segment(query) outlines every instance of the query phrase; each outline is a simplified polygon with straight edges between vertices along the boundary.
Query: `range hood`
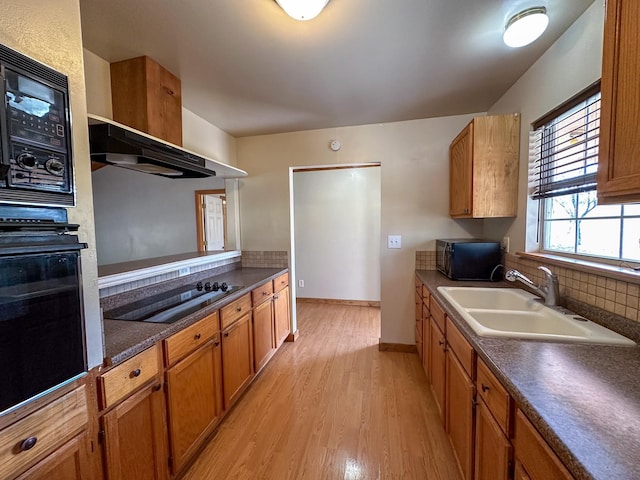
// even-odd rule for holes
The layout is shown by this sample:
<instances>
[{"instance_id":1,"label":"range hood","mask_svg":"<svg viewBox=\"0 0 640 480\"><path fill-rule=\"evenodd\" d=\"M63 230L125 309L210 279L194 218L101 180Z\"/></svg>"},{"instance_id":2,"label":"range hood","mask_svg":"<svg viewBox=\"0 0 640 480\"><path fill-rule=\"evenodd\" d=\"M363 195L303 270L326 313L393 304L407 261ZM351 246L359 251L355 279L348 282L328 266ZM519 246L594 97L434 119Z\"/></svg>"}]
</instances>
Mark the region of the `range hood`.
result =
<instances>
[{"instance_id":1,"label":"range hood","mask_svg":"<svg viewBox=\"0 0 640 480\"><path fill-rule=\"evenodd\" d=\"M89 115L89 135L91 160L97 162L170 178L201 178L215 176L226 178L236 178L246 176L246 172L231 166L210 159L114 121L93 115Z\"/></svg>"}]
</instances>

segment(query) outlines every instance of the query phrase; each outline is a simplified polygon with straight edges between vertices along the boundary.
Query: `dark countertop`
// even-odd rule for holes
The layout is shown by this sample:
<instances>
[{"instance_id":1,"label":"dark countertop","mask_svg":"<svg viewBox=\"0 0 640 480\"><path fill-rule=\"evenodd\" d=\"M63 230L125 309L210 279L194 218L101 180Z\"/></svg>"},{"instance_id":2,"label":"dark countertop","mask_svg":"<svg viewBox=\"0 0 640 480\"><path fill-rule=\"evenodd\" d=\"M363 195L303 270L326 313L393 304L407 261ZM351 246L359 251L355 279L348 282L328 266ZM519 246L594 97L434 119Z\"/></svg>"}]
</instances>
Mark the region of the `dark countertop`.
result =
<instances>
[{"instance_id":1,"label":"dark countertop","mask_svg":"<svg viewBox=\"0 0 640 480\"><path fill-rule=\"evenodd\" d=\"M104 319L105 355L104 362L106 366L118 364L125 360L150 347L157 342L181 330L247 293L258 286L288 271L288 269L276 268L239 268L220 275L221 279L231 284L244 286L244 288L230 294L219 301L212 304L171 324L161 324L118 320ZM137 298L139 292L133 292L132 297ZM216 281L216 277L211 277L211 281Z\"/></svg>"},{"instance_id":2,"label":"dark countertop","mask_svg":"<svg viewBox=\"0 0 640 480\"><path fill-rule=\"evenodd\" d=\"M441 285L462 286L511 286L500 283L452 281L437 272L418 270L417 274L456 325L513 397L520 408L540 432L558 456L577 479L618 480L640 479L640 347L624 347L603 345L558 343L478 336L436 288Z\"/></svg>"}]
</instances>

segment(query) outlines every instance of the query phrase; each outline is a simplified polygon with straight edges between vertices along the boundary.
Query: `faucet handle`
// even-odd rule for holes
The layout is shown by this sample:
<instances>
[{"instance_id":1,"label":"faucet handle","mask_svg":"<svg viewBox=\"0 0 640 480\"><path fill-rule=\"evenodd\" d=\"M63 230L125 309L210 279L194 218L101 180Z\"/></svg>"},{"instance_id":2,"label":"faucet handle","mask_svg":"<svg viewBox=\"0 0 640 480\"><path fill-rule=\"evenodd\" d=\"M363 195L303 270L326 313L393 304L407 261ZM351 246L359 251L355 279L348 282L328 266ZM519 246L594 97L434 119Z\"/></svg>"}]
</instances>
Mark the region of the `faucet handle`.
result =
<instances>
[{"instance_id":1,"label":"faucet handle","mask_svg":"<svg viewBox=\"0 0 640 480\"><path fill-rule=\"evenodd\" d=\"M539 266L538 269L542 271L545 275L548 278L552 278L556 276L556 275L552 273L550 269L544 266Z\"/></svg>"}]
</instances>

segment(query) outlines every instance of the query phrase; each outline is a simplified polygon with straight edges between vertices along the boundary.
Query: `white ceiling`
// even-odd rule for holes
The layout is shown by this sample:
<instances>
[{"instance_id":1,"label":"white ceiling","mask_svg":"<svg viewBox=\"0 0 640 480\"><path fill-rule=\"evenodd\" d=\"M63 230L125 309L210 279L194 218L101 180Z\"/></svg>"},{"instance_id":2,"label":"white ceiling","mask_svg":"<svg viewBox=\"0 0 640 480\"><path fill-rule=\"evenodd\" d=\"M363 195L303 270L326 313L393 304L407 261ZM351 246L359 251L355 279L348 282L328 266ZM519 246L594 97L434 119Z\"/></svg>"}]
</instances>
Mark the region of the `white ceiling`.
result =
<instances>
[{"instance_id":1,"label":"white ceiling","mask_svg":"<svg viewBox=\"0 0 640 480\"><path fill-rule=\"evenodd\" d=\"M146 54L182 79L183 106L234 136L241 136L416 119L486 111L591 4L594 0L332 0L316 19L300 23L287 16L273 0L80 0L84 47L110 62ZM550 16L550 26L541 39L522 49L511 49L501 42L505 22L523 8L545 5Z\"/></svg>"}]
</instances>

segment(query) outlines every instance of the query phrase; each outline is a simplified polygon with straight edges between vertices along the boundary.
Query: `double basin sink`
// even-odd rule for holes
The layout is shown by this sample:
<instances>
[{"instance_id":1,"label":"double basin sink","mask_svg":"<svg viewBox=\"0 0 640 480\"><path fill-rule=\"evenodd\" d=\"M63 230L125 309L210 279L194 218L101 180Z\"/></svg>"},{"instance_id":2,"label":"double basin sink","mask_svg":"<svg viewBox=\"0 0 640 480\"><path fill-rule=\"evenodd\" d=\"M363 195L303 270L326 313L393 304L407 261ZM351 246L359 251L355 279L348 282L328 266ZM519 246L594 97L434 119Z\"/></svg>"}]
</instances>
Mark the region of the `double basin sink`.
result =
<instances>
[{"instance_id":1,"label":"double basin sink","mask_svg":"<svg viewBox=\"0 0 640 480\"><path fill-rule=\"evenodd\" d=\"M559 307L549 307L543 304L540 298L521 289L513 288L455 287L439 286L438 290L450 303L476 333L484 337L503 337L563 342L590 343L634 346L635 342L604 327Z\"/></svg>"}]
</instances>

